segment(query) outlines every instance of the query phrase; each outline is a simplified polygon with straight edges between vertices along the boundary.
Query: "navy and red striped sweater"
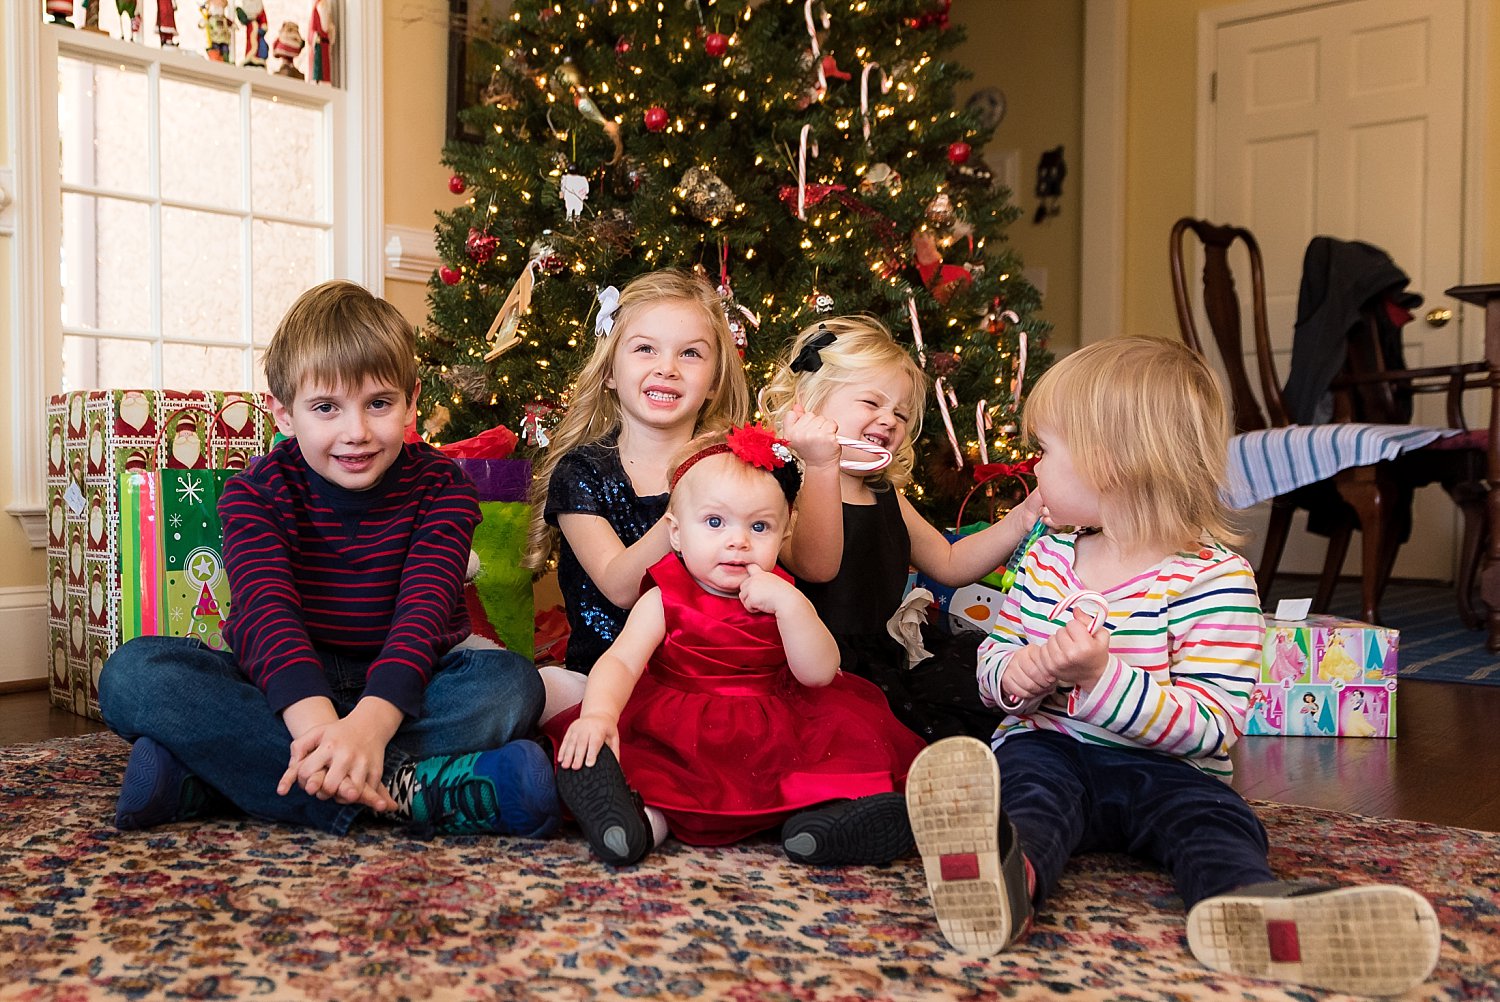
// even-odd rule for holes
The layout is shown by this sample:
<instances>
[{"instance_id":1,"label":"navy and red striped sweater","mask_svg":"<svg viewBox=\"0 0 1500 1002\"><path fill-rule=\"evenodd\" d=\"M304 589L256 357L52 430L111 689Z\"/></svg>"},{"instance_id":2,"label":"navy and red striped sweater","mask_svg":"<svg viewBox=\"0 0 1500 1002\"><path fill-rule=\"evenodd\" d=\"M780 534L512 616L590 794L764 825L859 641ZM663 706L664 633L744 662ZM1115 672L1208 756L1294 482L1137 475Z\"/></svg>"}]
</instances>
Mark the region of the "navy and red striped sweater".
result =
<instances>
[{"instance_id":1,"label":"navy and red striped sweater","mask_svg":"<svg viewBox=\"0 0 1500 1002\"><path fill-rule=\"evenodd\" d=\"M378 485L367 491L349 491L312 472L294 438L279 444L250 469L228 480L219 504L232 603L224 632L243 672L264 691L274 713L308 696L333 696L318 653L322 650L371 662L363 694L385 698L409 716L419 715L425 686L438 659L470 632L462 590L474 530L480 519L476 490L456 464L426 444L407 444Z\"/></svg>"}]
</instances>

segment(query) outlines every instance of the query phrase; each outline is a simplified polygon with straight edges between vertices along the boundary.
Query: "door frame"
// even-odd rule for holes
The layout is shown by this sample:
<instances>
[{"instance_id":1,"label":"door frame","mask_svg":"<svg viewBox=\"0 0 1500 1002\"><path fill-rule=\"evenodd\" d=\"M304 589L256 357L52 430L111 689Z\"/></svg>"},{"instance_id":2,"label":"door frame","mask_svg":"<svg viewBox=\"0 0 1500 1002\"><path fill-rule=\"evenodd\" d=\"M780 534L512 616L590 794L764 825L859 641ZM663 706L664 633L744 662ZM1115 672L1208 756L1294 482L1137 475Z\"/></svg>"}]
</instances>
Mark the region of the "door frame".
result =
<instances>
[{"instance_id":1,"label":"door frame","mask_svg":"<svg viewBox=\"0 0 1500 1002\"><path fill-rule=\"evenodd\" d=\"M1489 67L1490 0L1464 0L1465 64L1461 211L1460 228L1460 272L1453 285L1487 281L1492 264L1484 260L1484 239L1490 220L1484 189L1484 126L1492 102L1484 86ZM1208 211L1214 157L1212 82L1217 68L1215 38L1219 29L1235 23L1347 4L1356 0L1251 0L1243 3L1199 11L1198 19L1195 136L1195 215L1203 219ZM1459 322L1459 358L1477 358L1483 353L1484 312L1477 307L1454 303ZM1439 289L1428 293L1430 302L1441 297Z\"/></svg>"}]
</instances>

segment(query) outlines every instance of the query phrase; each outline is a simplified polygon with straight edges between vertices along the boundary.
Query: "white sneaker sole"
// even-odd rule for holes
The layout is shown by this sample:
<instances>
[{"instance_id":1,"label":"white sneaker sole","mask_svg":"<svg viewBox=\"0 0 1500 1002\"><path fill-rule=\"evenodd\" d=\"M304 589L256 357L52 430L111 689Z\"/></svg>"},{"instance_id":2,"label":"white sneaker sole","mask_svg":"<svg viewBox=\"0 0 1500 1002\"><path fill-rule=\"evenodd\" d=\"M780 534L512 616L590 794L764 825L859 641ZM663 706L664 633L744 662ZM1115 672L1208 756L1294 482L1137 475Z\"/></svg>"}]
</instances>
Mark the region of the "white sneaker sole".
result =
<instances>
[{"instance_id":1,"label":"white sneaker sole","mask_svg":"<svg viewBox=\"0 0 1500 1002\"><path fill-rule=\"evenodd\" d=\"M1202 901L1190 911L1187 921L1188 945L1194 956L1208 968L1246 976L1315 986L1361 995L1398 995L1425 981L1436 965L1441 945L1440 927L1434 911L1425 898L1410 889L1386 884L1340 888L1298 897L1270 898L1229 894Z\"/></svg>"},{"instance_id":2,"label":"white sneaker sole","mask_svg":"<svg viewBox=\"0 0 1500 1002\"><path fill-rule=\"evenodd\" d=\"M998 828L1000 806L998 765L988 746L975 738L955 737L942 740L926 748L915 760L907 777L906 798L913 835L924 866L931 902L944 938L961 954L987 956L1001 952L1011 940L1013 923L1001 871Z\"/></svg>"}]
</instances>

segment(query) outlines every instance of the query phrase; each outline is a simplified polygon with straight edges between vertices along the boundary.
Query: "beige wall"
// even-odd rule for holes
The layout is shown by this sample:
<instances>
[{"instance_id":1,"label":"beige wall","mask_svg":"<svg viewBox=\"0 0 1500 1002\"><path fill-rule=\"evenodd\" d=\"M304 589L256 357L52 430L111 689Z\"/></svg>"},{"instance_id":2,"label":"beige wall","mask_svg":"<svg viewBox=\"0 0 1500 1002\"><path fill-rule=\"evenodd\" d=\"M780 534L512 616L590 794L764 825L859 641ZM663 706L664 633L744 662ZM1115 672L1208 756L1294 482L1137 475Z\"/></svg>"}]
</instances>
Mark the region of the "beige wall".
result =
<instances>
[{"instance_id":1,"label":"beige wall","mask_svg":"<svg viewBox=\"0 0 1500 1002\"><path fill-rule=\"evenodd\" d=\"M972 80L960 85L957 95L960 104L976 89L998 86L1007 96L1008 112L984 152L988 163L998 171L1003 151L1019 150L1019 178L1012 198L1024 212L1006 234L1028 270L1045 269L1047 282L1040 315L1052 324L1051 348L1060 354L1080 344L1079 323L1081 220L1083 0L954 0L951 17L966 29L967 39L955 52L955 58L974 74ZM1035 170L1041 152L1062 144L1069 174L1064 181L1060 215L1033 225Z\"/></svg>"}]
</instances>

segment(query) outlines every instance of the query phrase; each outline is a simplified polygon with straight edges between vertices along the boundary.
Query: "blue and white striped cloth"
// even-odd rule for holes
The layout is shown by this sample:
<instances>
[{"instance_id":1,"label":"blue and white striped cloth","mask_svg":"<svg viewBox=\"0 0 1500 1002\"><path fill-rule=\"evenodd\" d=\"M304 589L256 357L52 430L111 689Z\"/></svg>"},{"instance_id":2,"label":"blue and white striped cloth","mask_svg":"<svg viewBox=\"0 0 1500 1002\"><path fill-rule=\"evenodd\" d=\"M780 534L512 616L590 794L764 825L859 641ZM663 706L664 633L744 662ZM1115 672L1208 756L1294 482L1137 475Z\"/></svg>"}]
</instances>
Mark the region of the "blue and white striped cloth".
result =
<instances>
[{"instance_id":1,"label":"blue and white striped cloth","mask_svg":"<svg viewBox=\"0 0 1500 1002\"><path fill-rule=\"evenodd\" d=\"M1233 508L1242 509L1329 477L1342 470L1390 459L1405 451L1422 447L1440 438L1460 433L1453 429L1383 424L1347 424L1299 425L1233 435L1229 447L1229 471L1226 499Z\"/></svg>"}]
</instances>

